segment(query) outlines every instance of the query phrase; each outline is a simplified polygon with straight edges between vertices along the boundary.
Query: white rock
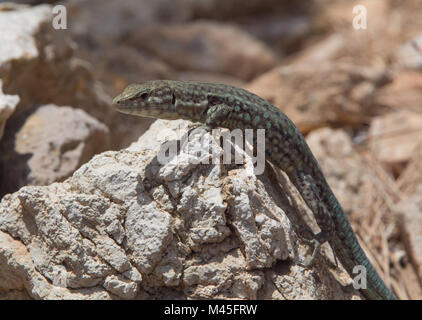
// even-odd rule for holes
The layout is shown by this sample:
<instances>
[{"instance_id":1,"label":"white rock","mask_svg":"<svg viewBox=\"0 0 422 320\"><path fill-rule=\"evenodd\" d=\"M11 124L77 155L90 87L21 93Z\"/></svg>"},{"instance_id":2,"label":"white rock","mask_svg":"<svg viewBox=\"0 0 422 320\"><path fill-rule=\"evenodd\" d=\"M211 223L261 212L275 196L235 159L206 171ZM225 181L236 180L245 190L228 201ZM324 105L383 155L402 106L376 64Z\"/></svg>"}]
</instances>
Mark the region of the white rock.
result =
<instances>
[{"instance_id":1,"label":"white rock","mask_svg":"<svg viewBox=\"0 0 422 320\"><path fill-rule=\"evenodd\" d=\"M5 126L8 119L13 113L15 110L16 106L19 102L19 97L16 95L5 95L2 91L2 81L0 78L0 141L3 135Z\"/></svg>"},{"instance_id":2,"label":"white rock","mask_svg":"<svg viewBox=\"0 0 422 320\"><path fill-rule=\"evenodd\" d=\"M234 167L218 164L174 166L171 180L162 174L168 164L160 164L157 159L161 146L154 137L164 142L178 135L175 127L181 122L159 122L128 149L117 152L107 152L96 156L74 173L72 177L63 182L41 187L25 187L13 194L5 196L0 205L0 291L13 292L24 291L29 297L37 299L107 299L119 297L123 299L146 298L240 298L244 299L275 298L338 298L346 296L330 274L325 263L317 259L315 267L319 274L308 272L292 262L303 261L304 257L299 256L305 247L298 239L284 213L295 209L284 202L266 172L261 176L254 176L251 158L246 158L245 164ZM204 152L200 139L210 139L209 133L204 136L194 135L192 142L194 152ZM178 153L185 158L189 146L188 142ZM168 124L167 131L162 130L163 124ZM282 191L289 192L285 185Z\"/></svg>"}]
</instances>

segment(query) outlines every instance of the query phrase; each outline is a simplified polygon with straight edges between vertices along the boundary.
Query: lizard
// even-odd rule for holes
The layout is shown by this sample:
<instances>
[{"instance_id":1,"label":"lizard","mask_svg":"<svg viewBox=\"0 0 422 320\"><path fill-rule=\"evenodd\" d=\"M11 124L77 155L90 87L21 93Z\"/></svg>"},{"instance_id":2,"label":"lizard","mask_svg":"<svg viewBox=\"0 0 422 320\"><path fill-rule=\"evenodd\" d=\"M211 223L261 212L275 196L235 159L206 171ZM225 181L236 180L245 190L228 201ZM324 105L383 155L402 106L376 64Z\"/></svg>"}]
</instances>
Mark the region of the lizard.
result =
<instances>
[{"instance_id":1,"label":"lizard","mask_svg":"<svg viewBox=\"0 0 422 320\"><path fill-rule=\"evenodd\" d=\"M300 131L284 113L267 101L244 89L222 84L167 80L153 80L127 86L124 91L113 99L113 105L117 111L138 116L170 120L183 119L201 123L208 129L220 127L231 129L265 129L265 158L277 168L285 172L312 212L321 231L313 236L314 249L310 260L307 265L311 264L316 255L321 244L328 242L332 248L336 257L351 277L356 264L366 268L367 284L365 289L359 289L366 299L397 299L378 274L363 251L349 222L347 217L328 184L315 158Z\"/></svg>"}]
</instances>

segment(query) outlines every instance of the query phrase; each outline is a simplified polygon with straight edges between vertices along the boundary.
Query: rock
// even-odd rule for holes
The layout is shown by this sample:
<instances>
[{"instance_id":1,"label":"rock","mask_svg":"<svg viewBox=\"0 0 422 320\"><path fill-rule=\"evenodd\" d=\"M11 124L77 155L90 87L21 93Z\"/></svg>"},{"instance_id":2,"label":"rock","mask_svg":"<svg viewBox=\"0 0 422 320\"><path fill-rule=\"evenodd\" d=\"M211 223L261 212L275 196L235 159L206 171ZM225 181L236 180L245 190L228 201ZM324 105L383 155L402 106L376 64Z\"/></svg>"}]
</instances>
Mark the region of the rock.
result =
<instances>
[{"instance_id":1,"label":"rock","mask_svg":"<svg viewBox=\"0 0 422 320\"><path fill-rule=\"evenodd\" d=\"M39 53L36 44L33 40L33 36L42 26L45 22L51 18L51 13L50 6L46 5L43 5L32 8L24 6L15 5L10 5L6 11L0 11L0 28L2 31L0 38L2 45L0 49L0 63L1 71L11 66L11 61L24 57L28 60L37 57Z\"/></svg>"},{"instance_id":2,"label":"rock","mask_svg":"<svg viewBox=\"0 0 422 320\"><path fill-rule=\"evenodd\" d=\"M44 5L31 7L12 4L8 4L7 9L0 11L0 58L0 74L3 90L2 101L6 100L6 107L1 106L0 130L4 127L4 121L8 117L3 139L0 142L0 167L5 176L1 180L2 192L13 192L24 183L50 183L52 178L63 179L71 174L76 164L80 165L91 157L93 152L101 151L105 148L118 148L122 145L126 146L140 135L152 121L131 118L118 114L110 107L111 99L103 90L99 82L94 80L90 64L74 56L75 45L70 39L66 30L56 30L52 28L52 6ZM78 146L87 152L80 155L73 154L71 162L63 158L58 162L59 154L53 156L55 165L69 165L68 169L64 167L44 170L49 172L48 177L41 178L37 173L28 180L28 175L32 164L25 164L22 157L14 164L19 166L15 171L10 168L10 160L19 157L15 152L15 142L18 132L37 106L51 103L57 105L64 105L82 109L108 127L113 134L103 131L109 141L98 139L99 145L92 145L89 137L96 129L85 137L77 137L78 143L84 141L89 143L85 146ZM43 128L37 128L43 132L55 132L56 137L60 137L60 133L51 121L45 121ZM70 149L62 150L68 155L75 145L61 145ZM14 172L18 175L13 177L10 172ZM32 120L31 125L38 124Z\"/></svg>"},{"instance_id":3,"label":"rock","mask_svg":"<svg viewBox=\"0 0 422 320\"><path fill-rule=\"evenodd\" d=\"M286 7L278 11L276 7L262 15L250 15L238 20L241 28L257 38L263 41L277 53L280 57L291 57L292 52L297 52L297 50L306 44L309 39L310 34L314 31L315 24L314 20L316 11L310 1L306 3L306 8L301 8L297 1L294 9ZM280 1L281 7L287 2Z\"/></svg>"},{"instance_id":4,"label":"rock","mask_svg":"<svg viewBox=\"0 0 422 320\"><path fill-rule=\"evenodd\" d=\"M239 17L246 16L251 16L259 14L272 13L276 12L279 13L288 11L290 14L298 11L312 10L314 1L310 1L303 5L299 3L295 3L295 10L289 11L289 5L291 5L290 1L266 0L228 0L224 1L214 0L192 1L187 0L183 2L190 4L191 6L194 17L232 20Z\"/></svg>"},{"instance_id":5,"label":"rock","mask_svg":"<svg viewBox=\"0 0 422 320\"><path fill-rule=\"evenodd\" d=\"M172 79L174 71L164 62L134 48L127 46L118 46L112 45L93 52L90 57L95 67L93 71L102 82L106 84L109 91L116 95L122 91L128 84L138 82L146 81L152 79ZM139 137L139 133L138 136L134 137L131 142L135 141Z\"/></svg>"},{"instance_id":6,"label":"rock","mask_svg":"<svg viewBox=\"0 0 422 320\"><path fill-rule=\"evenodd\" d=\"M27 218L31 220L30 225L26 225L19 214L19 207L1 208L0 255L2 278L1 286L2 290L25 290L32 299L99 299L111 298L109 294L95 285L99 282L96 278L112 269L108 265L101 261L94 255L95 249L94 244L88 240L84 240L81 234L78 235L66 221L65 217L58 211L49 206L39 211L40 215L35 214L41 207L45 201L40 193L28 197L28 193L24 191L19 198L11 198L7 196L3 199L9 204L8 199L19 205L20 201L26 202L26 205L34 205L34 209L27 207ZM14 239L7 233L2 231L15 223L21 234L19 241ZM30 234L39 228L39 237L44 233L44 239L37 239ZM72 294L66 286L79 289ZM63 265L70 267L69 272ZM57 285L64 282L65 286ZM63 279L57 279L58 274ZM69 214L76 214L75 210ZM46 219L45 215L51 215ZM54 248L53 244L59 247ZM37 226L37 222L42 224Z\"/></svg>"},{"instance_id":7,"label":"rock","mask_svg":"<svg viewBox=\"0 0 422 320\"><path fill-rule=\"evenodd\" d=\"M105 103L98 94L98 90L94 90L95 85L91 75L85 63L73 58L74 45L66 35L66 31L58 31L53 29L51 25L52 15L52 8L48 4L20 9L0 12L0 27L2 31L0 38L2 44L0 52L0 75L3 79L4 93L19 95L20 99L14 117L23 113L37 104L50 103L55 103L59 105L73 105L85 107L88 112L92 114L101 115L99 119L107 119L107 114L104 109Z\"/></svg>"},{"instance_id":8,"label":"rock","mask_svg":"<svg viewBox=\"0 0 422 320\"><path fill-rule=\"evenodd\" d=\"M0 194L5 194L26 185L45 185L57 181L61 181L70 176L81 165L97 154L109 148L108 128L82 110L69 107L60 107L53 105L46 105L39 108L27 118L13 140L9 140L10 137L6 137L5 142L0 148L2 154L7 154L8 161L1 166L1 173ZM15 152L7 151L11 149Z\"/></svg>"},{"instance_id":9,"label":"rock","mask_svg":"<svg viewBox=\"0 0 422 320\"><path fill-rule=\"evenodd\" d=\"M421 216L422 208L422 197L421 199L422 187L420 183L416 191L411 195L406 197L395 206L396 215L398 215L403 236L404 244L419 278L422 277L422 214ZM419 296L421 293L419 289Z\"/></svg>"},{"instance_id":10,"label":"rock","mask_svg":"<svg viewBox=\"0 0 422 320\"><path fill-rule=\"evenodd\" d=\"M244 80L249 80L275 66L277 62L275 54L264 44L233 25L202 21L181 25L161 25L149 26L139 30L131 36L129 43L141 50L145 50L165 61L174 68L228 74Z\"/></svg>"},{"instance_id":11,"label":"rock","mask_svg":"<svg viewBox=\"0 0 422 320\"><path fill-rule=\"evenodd\" d=\"M134 30L141 29L147 25L154 24L186 21L192 17L192 1L188 0L127 0L121 3L112 1L105 2L101 0L75 0L65 3L69 13L72 18L72 27L70 31L72 34L83 47L89 47L92 49L97 49L103 45L110 45L123 38ZM104 21L109 22L104 25Z\"/></svg>"},{"instance_id":12,"label":"rock","mask_svg":"<svg viewBox=\"0 0 422 320\"><path fill-rule=\"evenodd\" d=\"M417 113L420 112L422 97L422 75L420 72L410 71L401 71L394 75L393 82L380 89L376 97L376 103L380 105L384 105L394 110L412 111Z\"/></svg>"},{"instance_id":13,"label":"rock","mask_svg":"<svg viewBox=\"0 0 422 320\"><path fill-rule=\"evenodd\" d=\"M231 20L235 17L240 17L258 13L286 12L289 7L289 1L267 0L227 0L223 1L217 0L196 1L188 0L127 0L123 3L111 2L105 2L101 0L74 0L65 4L72 19L72 35L84 46L100 46L106 44L111 44L135 30L139 30L148 25L157 24L164 24L191 21L198 18L207 19L217 18ZM309 3L299 7L303 10L312 7ZM296 3L295 10L288 11L288 13L299 9ZM102 24L104 21L110 22L106 25Z\"/></svg>"},{"instance_id":14,"label":"rock","mask_svg":"<svg viewBox=\"0 0 422 320\"><path fill-rule=\"evenodd\" d=\"M47 4L33 7L12 6L9 11L0 11L0 27L2 31L0 38L2 45L0 49L0 75L3 79L3 91L7 94L17 94L20 100L13 115L9 120L11 124L7 130L13 130L15 122L36 105L51 103L58 105L68 105L80 107L105 123L110 124L113 111L108 107L107 96L101 91L98 83L93 80L92 75L86 62L81 61L73 56L75 45L68 37L65 30L58 31L52 28L52 7Z\"/></svg>"},{"instance_id":15,"label":"rock","mask_svg":"<svg viewBox=\"0 0 422 320\"><path fill-rule=\"evenodd\" d=\"M301 65L302 64L315 64L324 63L331 60L335 60L339 53L344 47L346 44L344 37L336 33L329 36L317 43L307 48L298 54L293 60L291 64Z\"/></svg>"},{"instance_id":16,"label":"rock","mask_svg":"<svg viewBox=\"0 0 422 320\"><path fill-rule=\"evenodd\" d=\"M400 46L396 52L396 61L399 66L406 68L418 70L422 70L422 34L420 34L415 37L404 44Z\"/></svg>"},{"instance_id":17,"label":"rock","mask_svg":"<svg viewBox=\"0 0 422 320\"><path fill-rule=\"evenodd\" d=\"M422 181L422 144L418 145L415 150L416 151L412 154L412 158L406 164L405 168L400 172L396 183L400 186L400 190L405 194L409 195L413 195L418 188Z\"/></svg>"},{"instance_id":18,"label":"rock","mask_svg":"<svg viewBox=\"0 0 422 320\"><path fill-rule=\"evenodd\" d=\"M411 159L417 148L421 148L422 132L420 129L422 126L422 114L409 111L402 111L388 114L374 118L371 122L368 134L369 136L369 146L374 156L380 161L390 164L408 161Z\"/></svg>"},{"instance_id":19,"label":"rock","mask_svg":"<svg viewBox=\"0 0 422 320\"><path fill-rule=\"evenodd\" d=\"M126 146L143 133L151 122L140 119L133 120L117 114L110 106L112 98L104 92L102 85L94 79L91 65L75 56L76 45L70 38L67 30L56 30L52 28L52 7L48 5L42 5L31 7L24 7L12 5L9 11L0 12L0 40L2 44L0 51L0 76L3 80L3 91L7 94L14 94L19 96L20 101L8 123L11 123L6 130L14 131L17 129L13 123L20 122L35 105L49 104L64 105L82 109L109 127L113 133L110 137L110 145L115 148Z\"/></svg>"},{"instance_id":20,"label":"rock","mask_svg":"<svg viewBox=\"0 0 422 320\"><path fill-rule=\"evenodd\" d=\"M130 299L135 297L137 293L138 289L138 287L137 283L131 281L121 276L120 276L111 275L106 278L104 282L104 286L109 292L113 293L118 296L126 299Z\"/></svg>"},{"instance_id":21,"label":"rock","mask_svg":"<svg viewBox=\"0 0 422 320\"><path fill-rule=\"evenodd\" d=\"M0 78L0 140L2 139L4 131L5 126L8 119L13 113L15 110L16 106L19 102L19 97L15 95L5 95L2 91L2 81Z\"/></svg>"},{"instance_id":22,"label":"rock","mask_svg":"<svg viewBox=\"0 0 422 320\"><path fill-rule=\"evenodd\" d=\"M327 128L321 128L310 133L307 137L307 141L325 176L335 195L345 212L349 212L358 210L366 205L366 200L362 191L368 183L373 182L373 178L363 164L361 159L355 151L353 143L349 136L342 130L335 130Z\"/></svg>"},{"instance_id":23,"label":"rock","mask_svg":"<svg viewBox=\"0 0 422 320\"><path fill-rule=\"evenodd\" d=\"M260 176L254 176L252 160L248 157L239 165L212 163L200 165L199 160L219 159L222 151L212 136L195 131L181 147L177 157L166 152L171 143L177 142L190 127L186 121L157 121L138 141L125 150L118 152L109 151L95 157L79 169L66 181L46 186L29 186L4 197L0 205L0 269L3 275L0 279L0 295L14 295L17 291L34 299L107 299L220 298L260 299L264 298L295 299L351 298L350 290L343 291L340 284L331 274L324 259L317 259L312 273L298 265L308 247L296 235L286 213L295 216L299 214L286 198L286 194L301 207L301 202L289 191L288 182L282 182L282 192L269 171ZM209 148L210 143L215 149L214 159Z\"/></svg>"}]
</instances>

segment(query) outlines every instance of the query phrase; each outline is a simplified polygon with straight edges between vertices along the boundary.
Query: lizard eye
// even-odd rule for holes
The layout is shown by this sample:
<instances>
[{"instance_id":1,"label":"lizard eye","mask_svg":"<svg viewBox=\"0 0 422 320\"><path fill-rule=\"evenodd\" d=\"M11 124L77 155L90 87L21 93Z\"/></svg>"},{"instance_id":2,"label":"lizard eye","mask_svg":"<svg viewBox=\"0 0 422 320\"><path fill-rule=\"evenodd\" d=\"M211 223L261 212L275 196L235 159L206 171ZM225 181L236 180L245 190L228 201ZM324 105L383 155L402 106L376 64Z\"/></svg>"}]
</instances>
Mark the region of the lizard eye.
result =
<instances>
[{"instance_id":1,"label":"lizard eye","mask_svg":"<svg viewBox=\"0 0 422 320\"><path fill-rule=\"evenodd\" d=\"M148 97L148 93L145 92L140 95L139 96L142 100L146 100Z\"/></svg>"}]
</instances>

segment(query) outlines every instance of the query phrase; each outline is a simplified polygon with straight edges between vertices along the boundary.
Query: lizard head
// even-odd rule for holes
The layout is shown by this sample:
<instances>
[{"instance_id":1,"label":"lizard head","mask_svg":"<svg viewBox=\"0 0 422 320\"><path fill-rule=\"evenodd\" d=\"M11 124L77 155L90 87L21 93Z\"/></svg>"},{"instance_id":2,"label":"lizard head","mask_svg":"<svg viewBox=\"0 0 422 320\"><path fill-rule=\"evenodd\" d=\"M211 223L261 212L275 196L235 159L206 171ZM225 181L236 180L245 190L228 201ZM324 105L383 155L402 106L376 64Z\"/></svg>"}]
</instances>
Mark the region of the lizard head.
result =
<instances>
[{"instance_id":1,"label":"lizard head","mask_svg":"<svg viewBox=\"0 0 422 320\"><path fill-rule=\"evenodd\" d=\"M113 105L117 111L124 113L147 117L166 119L170 120L179 118L175 110L174 101L175 99L173 91L170 84L166 81L148 81L148 82L136 84L132 84L125 88L124 91L113 99Z\"/></svg>"}]
</instances>

